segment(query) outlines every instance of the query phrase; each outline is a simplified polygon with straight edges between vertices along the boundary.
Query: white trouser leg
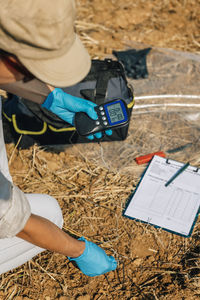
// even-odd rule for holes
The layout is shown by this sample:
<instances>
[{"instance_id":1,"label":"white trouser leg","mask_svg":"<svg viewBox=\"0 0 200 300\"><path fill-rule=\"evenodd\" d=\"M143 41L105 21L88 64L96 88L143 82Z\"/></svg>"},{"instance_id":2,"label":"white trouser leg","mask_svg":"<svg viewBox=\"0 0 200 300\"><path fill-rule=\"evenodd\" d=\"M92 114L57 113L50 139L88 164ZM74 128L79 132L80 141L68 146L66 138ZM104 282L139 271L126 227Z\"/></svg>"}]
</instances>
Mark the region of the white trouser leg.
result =
<instances>
[{"instance_id":1,"label":"white trouser leg","mask_svg":"<svg viewBox=\"0 0 200 300\"><path fill-rule=\"evenodd\" d=\"M39 253L45 250L38 247L17 237L10 238L0 239L0 275L17 267L23 264ZM62 229L63 221L62 213L58 202L54 198L47 195L37 194L26 194L30 204L32 213L46 218L54 223Z\"/></svg>"},{"instance_id":2,"label":"white trouser leg","mask_svg":"<svg viewBox=\"0 0 200 300\"><path fill-rule=\"evenodd\" d=\"M12 179L10 174L9 171L7 156L5 146L3 132L2 118L1 111L1 96L0 99L0 170L9 181L12 182Z\"/></svg>"}]
</instances>

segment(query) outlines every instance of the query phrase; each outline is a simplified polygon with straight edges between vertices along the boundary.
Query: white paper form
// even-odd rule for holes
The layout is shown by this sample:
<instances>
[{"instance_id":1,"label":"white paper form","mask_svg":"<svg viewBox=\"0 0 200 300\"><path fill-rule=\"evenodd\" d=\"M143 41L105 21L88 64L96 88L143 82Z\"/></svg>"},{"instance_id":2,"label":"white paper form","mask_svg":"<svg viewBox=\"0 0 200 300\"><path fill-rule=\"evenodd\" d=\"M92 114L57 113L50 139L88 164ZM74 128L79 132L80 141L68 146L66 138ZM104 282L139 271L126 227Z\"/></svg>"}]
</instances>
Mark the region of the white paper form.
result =
<instances>
[{"instance_id":1,"label":"white paper form","mask_svg":"<svg viewBox=\"0 0 200 300\"><path fill-rule=\"evenodd\" d=\"M171 183L165 188L165 184L184 164L173 160L166 160L164 157L154 156L136 191L131 198L127 207L124 213L125 216L137 219L163 228L188 237L191 233L192 227L198 213L200 204L200 172L197 168L190 166L185 170Z\"/></svg>"}]
</instances>

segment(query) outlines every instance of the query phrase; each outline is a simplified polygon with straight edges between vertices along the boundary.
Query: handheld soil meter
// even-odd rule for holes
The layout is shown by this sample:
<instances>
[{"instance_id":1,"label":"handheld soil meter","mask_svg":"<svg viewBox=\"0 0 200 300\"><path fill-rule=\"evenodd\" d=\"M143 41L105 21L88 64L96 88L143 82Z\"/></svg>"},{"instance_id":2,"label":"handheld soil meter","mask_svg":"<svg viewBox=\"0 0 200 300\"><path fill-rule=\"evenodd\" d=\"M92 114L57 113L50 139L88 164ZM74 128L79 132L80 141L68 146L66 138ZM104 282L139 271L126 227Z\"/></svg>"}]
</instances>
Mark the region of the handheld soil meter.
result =
<instances>
[{"instance_id":1,"label":"handheld soil meter","mask_svg":"<svg viewBox=\"0 0 200 300\"><path fill-rule=\"evenodd\" d=\"M75 126L77 131L79 135L84 136L86 136L100 131L104 131L108 129L116 128L121 127L125 125L129 122L129 112L126 104L123 100L119 99L120 100L115 100L99 105L94 108L97 113L98 117L98 119L96 120L92 120L87 114L83 112L79 112L75 114Z\"/></svg>"}]
</instances>

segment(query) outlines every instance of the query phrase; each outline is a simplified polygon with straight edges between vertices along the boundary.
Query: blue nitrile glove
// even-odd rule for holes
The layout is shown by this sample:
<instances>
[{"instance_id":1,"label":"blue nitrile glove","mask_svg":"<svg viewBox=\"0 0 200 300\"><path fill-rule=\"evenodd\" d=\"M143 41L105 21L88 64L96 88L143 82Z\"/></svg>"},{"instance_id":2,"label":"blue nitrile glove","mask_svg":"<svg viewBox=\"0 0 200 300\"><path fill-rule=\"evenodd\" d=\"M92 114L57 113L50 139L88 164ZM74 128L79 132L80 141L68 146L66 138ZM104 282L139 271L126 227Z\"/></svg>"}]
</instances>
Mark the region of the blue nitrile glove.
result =
<instances>
[{"instance_id":1,"label":"blue nitrile glove","mask_svg":"<svg viewBox=\"0 0 200 300\"><path fill-rule=\"evenodd\" d=\"M82 255L76 258L72 258L68 257L70 261L74 261L80 270L86 275L92 277L100 275L116 269L117 265L117 263L113 256L109 256L107 255L104 250L95 244L89 241L88 241L83 237L82 237L78 239L85 242L85 249Z\"/></svg>"},{"instance_id":2,"label":"blue nitrile glove","mask_svg":"<svg viewBox=\"0 0 200 300\"><path fill-rule=\"evenodd\" d=\"M47 97L42 106L49 110L71 125L74 125L74 117L76 112L83 112L87 113L89 117L96 121L97 118L97 114L94 108L96 104L90 101L80 98L71 95L66 93L61 89L59 88L55 88ZM87 139L93 140L95 135L96 138L101 138L102 136L102 132L98 132L93 135L89 135ZM104 132L108 135L112 135L112 130L107 130Z\"/></svg>"}]
</instances>

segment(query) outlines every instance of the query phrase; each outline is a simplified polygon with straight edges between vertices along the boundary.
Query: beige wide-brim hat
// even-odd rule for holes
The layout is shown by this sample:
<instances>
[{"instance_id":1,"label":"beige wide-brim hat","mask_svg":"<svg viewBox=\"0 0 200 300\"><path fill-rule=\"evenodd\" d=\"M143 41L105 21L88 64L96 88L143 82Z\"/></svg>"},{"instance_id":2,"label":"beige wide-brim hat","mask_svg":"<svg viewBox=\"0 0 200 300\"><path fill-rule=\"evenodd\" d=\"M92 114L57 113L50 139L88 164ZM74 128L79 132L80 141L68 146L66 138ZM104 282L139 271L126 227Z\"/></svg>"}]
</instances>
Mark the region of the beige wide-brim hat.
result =
<instances>
[{"instance_id":1,"label":"beige wide-brim hat","mask_svg":"<svg viewBox=\"0 0 200 300\"><path fill-rule=\"evenodd\" d=\"M72 85L80 81L86 76L90 69L91 61L88 53L74 30L75 12L75 7L74 0L13 0L0 0L0 49L16 55L22 64L36 77L44 82L57 87L64 87Z\"/></svg>"},{"instance_id":2,"label":"beige wide-brim hat","mask_svg":"<svg viewBox=\"0 0 200 300\"><path fill-rule=\"evenodd\" d=\"M24 66L35 76L39 79L49 84L59 87L64 87L72 85L82 80L86 76L90 69L91 61L87 51L84 47L78 36L76 35L74 42L68 51L61 56L58 56L54 58L39 60L29 59L22 57L18 56L19 59Z\"/></svg>"}]
</instances>

